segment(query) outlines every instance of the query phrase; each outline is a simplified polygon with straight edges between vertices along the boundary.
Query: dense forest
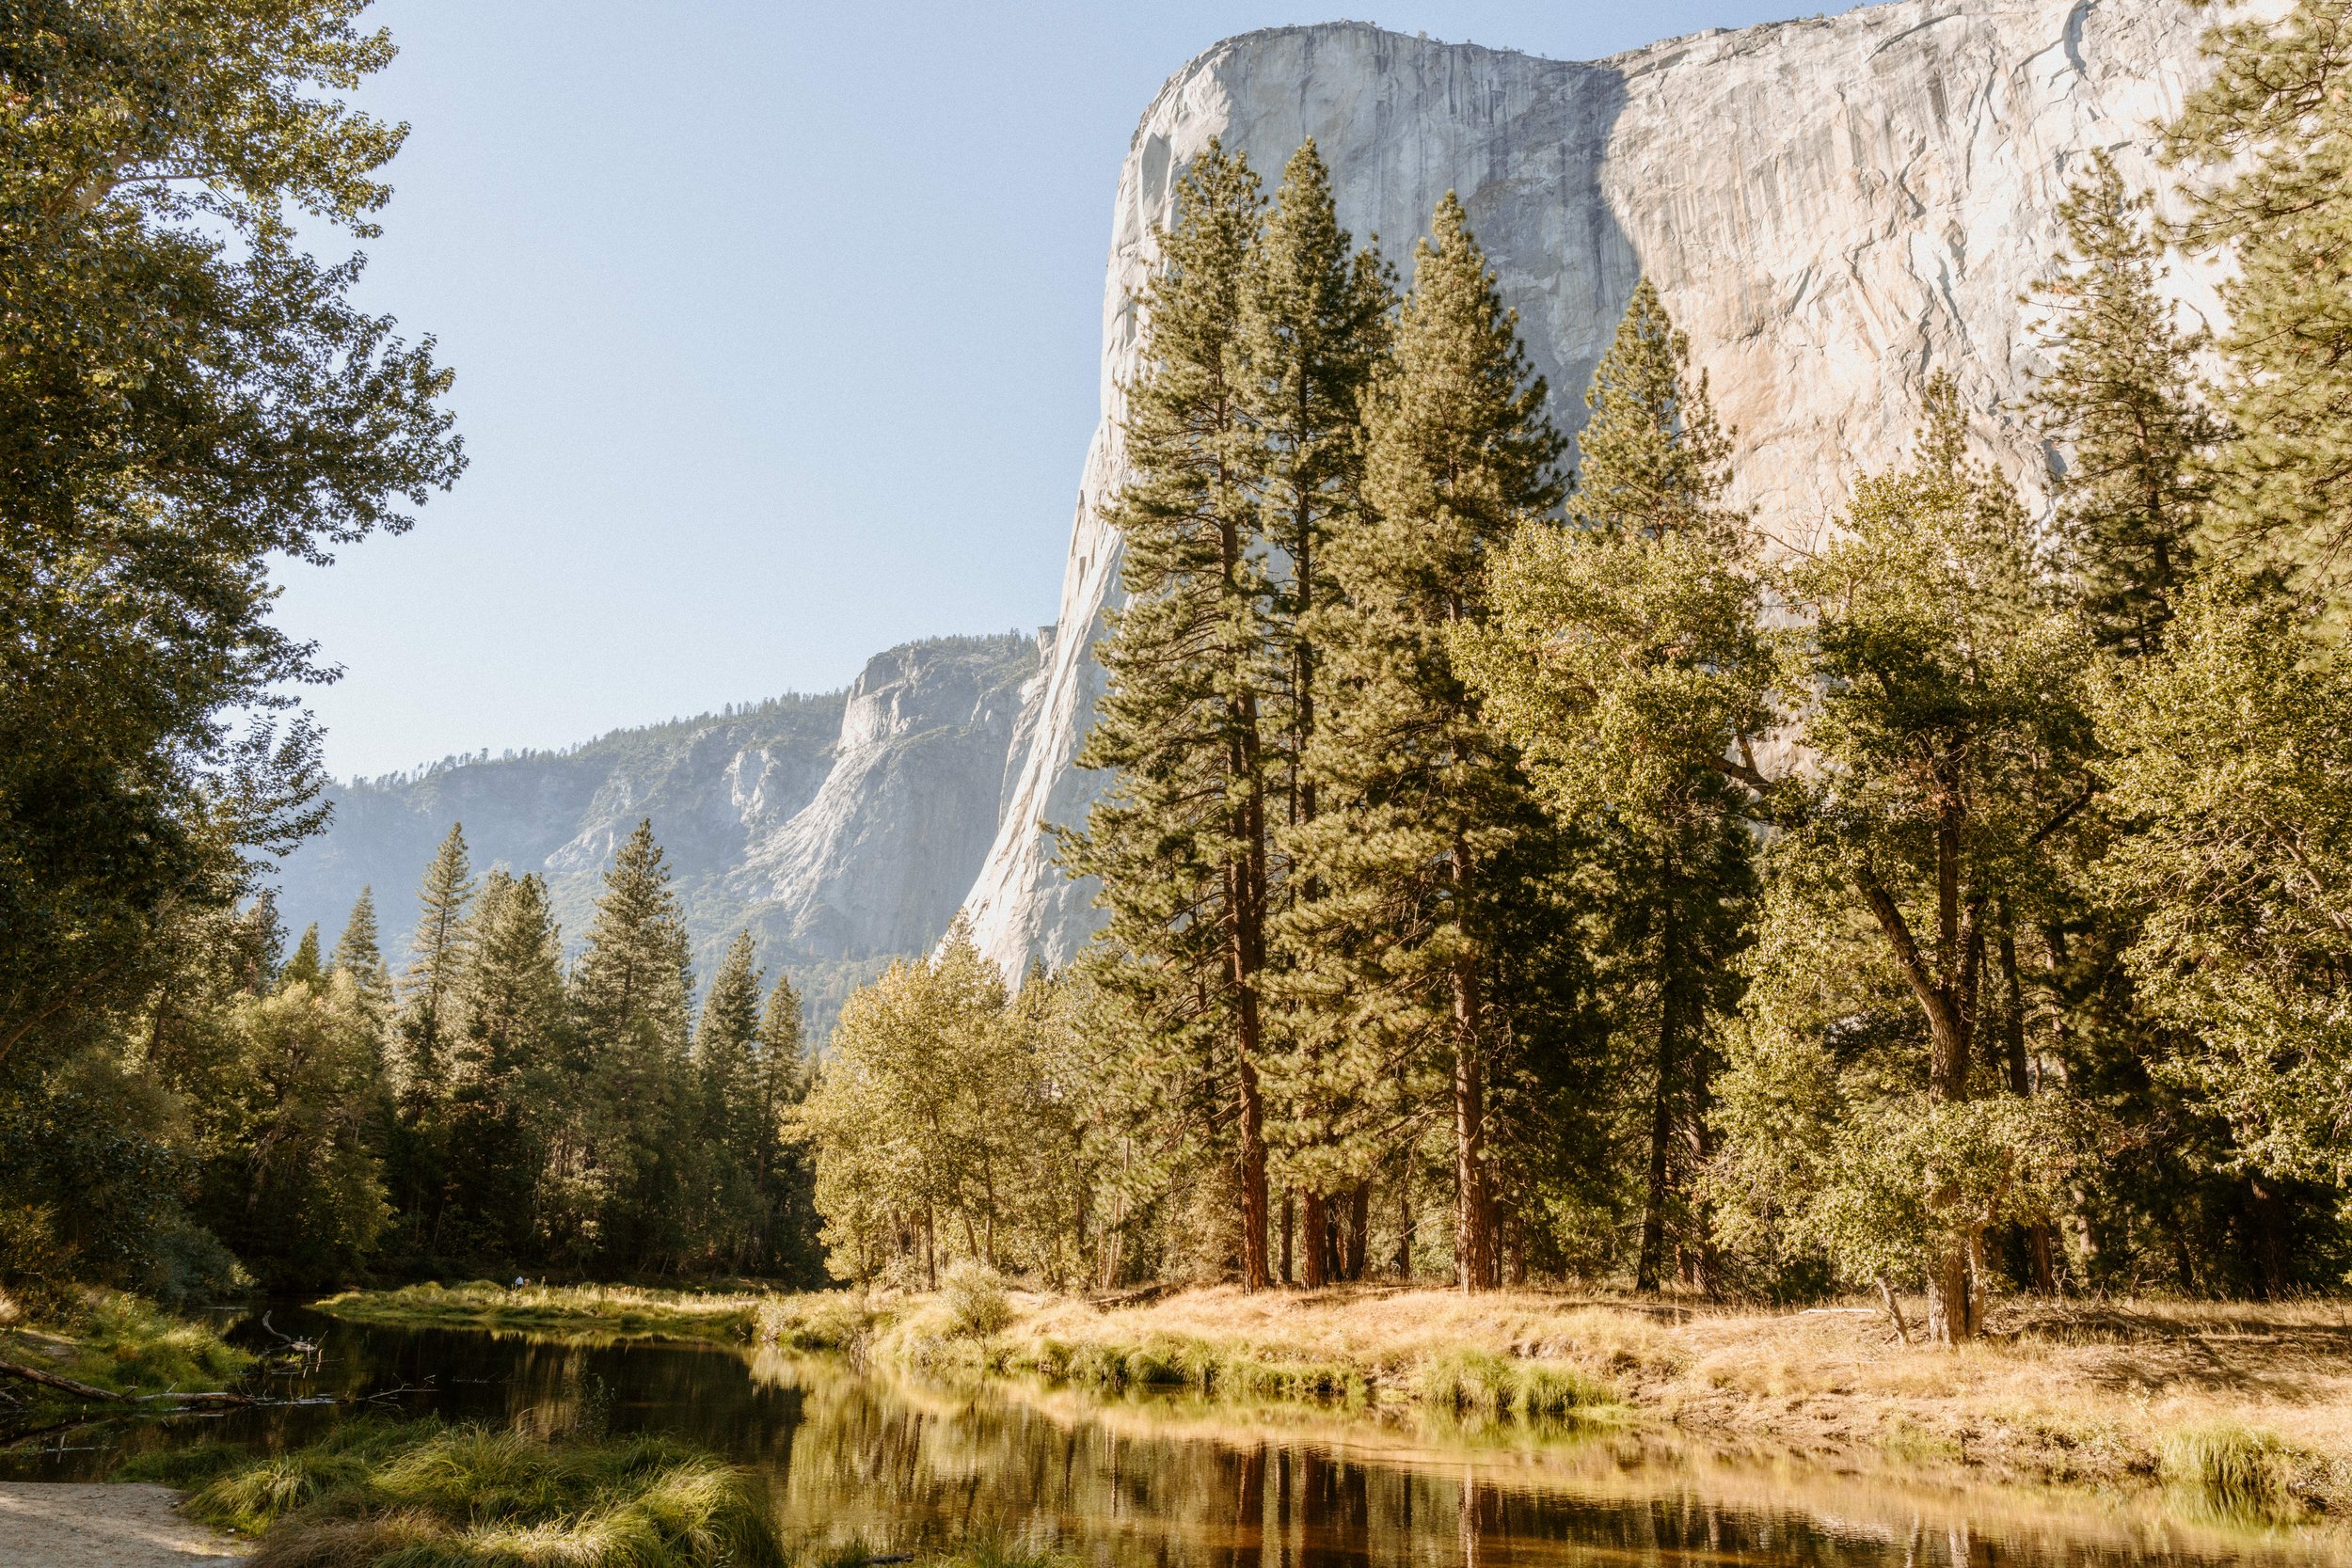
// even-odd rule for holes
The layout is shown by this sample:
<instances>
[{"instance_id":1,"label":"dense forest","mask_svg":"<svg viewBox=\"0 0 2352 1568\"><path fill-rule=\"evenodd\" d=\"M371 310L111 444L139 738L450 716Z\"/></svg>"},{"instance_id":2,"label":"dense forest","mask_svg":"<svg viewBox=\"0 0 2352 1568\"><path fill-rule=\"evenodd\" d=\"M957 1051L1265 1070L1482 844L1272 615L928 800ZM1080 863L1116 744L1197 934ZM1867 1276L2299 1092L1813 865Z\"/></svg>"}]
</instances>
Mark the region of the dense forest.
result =
<instances>
[{"instance_id":1,"label":"dense forest","mask_svg":"<svg viewBox=\"0 0 2352 1568\"><path fill-rule=\"evenodd\" d=\"M1934 1338L1967 1339L1998 1291L2274 1294L2340 1287L2352 1261L2352 11L2331 0L2215 25L2216 75L2162 134L2177 212L2090 160L2025 322L2042 371L2023 407L2050 457L2050 509L2004 479L1957 364L1929 381L1907 460L1863 475L1819 548L1798 548L1729 498L1756 493L1658 291L1635 287L1572 442L1555 429L1464 210L1449 198L1400 278L1342 229L1312 142L1268 196L1247 160L1214 145L1185 170L1141 308L1146 366L1125 391L1124 603L1099 654L1109 682L1080 760L1112 784L1060 854L1099 890L1101 933L1068 972L1008 982L961 931L851 995L819 1060L803 1055L799 1000L737 944L700 986L650 823L624 846L572 953L536 877L476 876L456 829L426 869L414 951L384 955L365 896L336 941L279 931L267 892L272 858L324 826L318 737L289 694L333 673L272 623L268 566L395 531L464 467L434 346L351 302L361 261L322 261L305 235L372 236L401 135L341 97L390 56L356 0L19 1L0 46L0 1292L38 1311L98 1282L183 1302L236 1287L449 1274L741 1275L927 1286L967 1259L1062 1290L1210 1278L1312 1287L1384 1274L1485 1290L1539 1280L1775 1301L1926 1290ZM2218 266L2228 321L2207 334L2167 303L2179 261Z\"/></svg>"}]
</instances>

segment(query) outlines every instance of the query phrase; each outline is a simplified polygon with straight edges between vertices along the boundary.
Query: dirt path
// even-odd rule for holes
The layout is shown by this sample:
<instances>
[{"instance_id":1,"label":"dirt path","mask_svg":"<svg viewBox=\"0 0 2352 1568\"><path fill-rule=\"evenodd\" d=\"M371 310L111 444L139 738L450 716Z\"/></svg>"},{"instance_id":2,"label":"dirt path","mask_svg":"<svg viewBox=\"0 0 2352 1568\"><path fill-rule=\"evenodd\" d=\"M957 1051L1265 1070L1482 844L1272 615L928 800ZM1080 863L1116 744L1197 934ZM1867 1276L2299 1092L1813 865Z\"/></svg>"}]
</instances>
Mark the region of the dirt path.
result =
<instances>
[{"instance_id":1,"label":"dirt path","mask_svg":"<svg viewBox=\"0 0 2352 1568\"><path fill-rule=\"evenodd\" d=\"M128 1484L0 1483L0 1562L10 1568L225 1568L243 1560L242 1546L182 1516L173 1508L175 1494L161 1485Z\"/></svg>"}]
</instances>

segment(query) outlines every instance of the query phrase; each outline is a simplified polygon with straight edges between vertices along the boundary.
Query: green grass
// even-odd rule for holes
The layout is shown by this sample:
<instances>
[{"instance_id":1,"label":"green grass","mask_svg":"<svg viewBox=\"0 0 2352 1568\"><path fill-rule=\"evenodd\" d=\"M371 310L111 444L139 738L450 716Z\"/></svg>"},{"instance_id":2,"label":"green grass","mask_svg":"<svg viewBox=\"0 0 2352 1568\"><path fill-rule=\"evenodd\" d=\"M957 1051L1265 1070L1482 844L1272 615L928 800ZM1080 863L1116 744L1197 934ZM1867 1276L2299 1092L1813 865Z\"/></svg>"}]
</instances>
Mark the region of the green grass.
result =
<instances>
[{"instance_id":1,"label":"green grass","mask_svg":"<svg viewBox=\"0 0 2352 1568\"><path fill-rule=\"evenodd\" d=\"M350 1321L395 1326L459 1327L531 1333L598 1333L621 1338L695 1338L743 1341L752 1338L763 1298L749 1294L703 1293L603 1286L508 1288L480 1280L456 1286L423 1284L390 1291L344 1292L315 1304L320 1310Z\"/></svg>"},{"instance_id":2,"label":"green grass","mask_svg":"<svg viewBox=\"0 0 2352 1568\"><path fill-rule=\"evenodd\" d=\"M1424 1364L1415 1379L1413 1392L1422 1404L1461 1414L1491 1418L1517 1417L1523 1419L1563 1419L1619 1403L1614 1392L1577 1368L1563 1362L1511 1358L1470 1347L1440 1351Z\"/></svg>"},{"instance_id":3,"label":"green grass","mask_svg":"<svg viewBox=\"0 0 2352 1568\"><path fill-rule=\"evenodd\" d=\"M554 1439L480 1427L362 1419L345 1423L320 1443L266 1457L235 1456L214 1446L132 1462L116 1478L197 1485L185 1510L208 1524L260 1539L252 1568L787 1568L787 1560L769 1518L739 1472L707 1455L663 1438Z\"/></svg>"},{"instance_id":4,"label":"green grass","mask_svg":"<svg viewBox=\"0 0 2352 1568\"><path fill-rule=\"evenodd\" d=\"M2293 1490L2301 1456L2275 1433L2227 1422L2168 1432L2160 1441L2159 1455L2162 1479L2197 1512L2229 1520L2252 1523L2284 1521L2299 1516L2305 1510Z\"/></svg>"},{"instance_id":5,"label":"green grass","mask_svg":"<svg viewBox=\"0 0 2352 1568\"><path fill-rule=\"evenodd\" d=\"M98 1387L132 1395L223 1389L251 1366L255 1357L226 1343L212 1327L168 1315L141 1298L119 1292L92 1291L59 1323L0 1334L0 1354ZM79 1403L72 1396L23 1385L11 1385L14 1391L43 1406Z\"/></svg>"}]
</instances>

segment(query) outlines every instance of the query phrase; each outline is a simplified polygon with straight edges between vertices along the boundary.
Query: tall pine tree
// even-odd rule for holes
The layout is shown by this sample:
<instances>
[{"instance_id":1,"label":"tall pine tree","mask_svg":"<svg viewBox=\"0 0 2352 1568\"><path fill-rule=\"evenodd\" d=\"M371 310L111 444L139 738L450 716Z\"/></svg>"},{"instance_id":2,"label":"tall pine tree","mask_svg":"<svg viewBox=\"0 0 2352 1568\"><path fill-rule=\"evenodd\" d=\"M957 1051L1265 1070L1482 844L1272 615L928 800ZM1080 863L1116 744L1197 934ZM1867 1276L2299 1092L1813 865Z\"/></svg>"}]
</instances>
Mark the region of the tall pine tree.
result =
<instances>
[{"instance_id":1,"label":"tall pine tree","mask_svg":"<svg viewBox=\"0 0 2352 1568\"><path fill-rule=\"evenodd\" d=\"M694 1055L698 1081L701 1155L696 1241L712 1258L739 1272L751 1261L760 1196L757 1177L766 1117L758 1052L761 975L755 970L753 940L745 930L732 941L711 983L695 1034Z\"/></svg>"},{"instance_id":2,"label":"tall pine tree","mask_svg":"<svg viewBox=\"0 0 2352 1568\"><path fill-rule=\"evenodd\" d=\"M363 887L329 958L328 970L351 974L360 999L380 1028L389 1021L393 1001L393 985L380 947L379 927L371 887Z\"/></svg>"},{"instance_id":3,"label":"tall pine tree","mask_svg":"<svg viewBox=\"0 0 2352 1568\"><path fill-rule=\"evenodd\" d=\"M465 972L472 944L467 918L476 890L461 823L454 823L426 870L419 894L420 913L412 942L412 959L402 982L396 1078L405 1117L413 1124L446 1092L447 1053L454 1037Z\"/></svg>"},{"instance_id":4,"label":"tall pine tree","mask_svg":"<svg viewBox=\"0 0 2352 1568\"><path fill-rule=\"evenodd\" d=\"M1265 633L1272 663L1263 742L1278 757L1268 768L1269 785L1279 790L1268 891L1277 910L1287 900L1286 839L1317 815L1317 785L1303 764L1316 723L1321 657L1307 626L1334 592L1326 546L1362 513L1363 402L1388 342L1394 294L1375 247L1358 252L1337 217L1327 169L1311 139L1293 155L1245 276L1242 345L1247 362L1244 403L1263 449L1260 527L1272 570ZM1359 1183L1374 1151L1362 1119L1344 1115L1346 1084L1328 1068L1326 1041L1283 1038L1272 1065L1270 1141L1282 1153L1293 1186L1304 1188L1304 1282L1324 1284L1331 1245L1327 1195ZM1270 963L1278 972L1289 967L1277 936Z\"/></svg>"},{"instance_id":5,"label":"tall pine tree","mask_svg":"<svg viewBox=\"0 0 2352 1568\"><path fill-rule=\"evenodd\" d=\"M2063 445L2071 460L2058 478L2059 515L2087 610L2102 644L2136 656L2154 652L2193 567L2194 542L2212 487L2204 458L2221 431L2196 390L2195 357L2205 345L2202 334L2182 332L2157 288L2162 249L2153 230L2150 198L2129 195L2111 159L2102 150L2061 210L2073 256L2036 291L2050 314L2049 338L2057 355L2052 372L2034 388L2033 404L2044 433Z\"/></svg>"},{"instance_id":6,"label":"tall pine tree","mask_svg":"<svg viewBox=\"0 0 2352 1568\"><path fill-rule=\"evenodd\" d=\"M1686 1230L1694 1283L1712 1288L1711 1251L1700 1225L1676 1226L1675 1168L1692 1173L1707 1154L1710 1025L1737 1006L1736 958L1753 880L1743 796L1708 759L1731 753L1762 728L1763 646L1755 630L1760 608L1740 515L1725 507L1729 439L1715 419L1704 378L1690 379L1688 344L1647 279L1639 282L1612 344L1594 372L1567 522L1526 528L1493 570L1494 620L1456 642L1494 721L1521 747L1548 808L1582 833L1613 872L1613 894L1598 915L1624 982L1613 1009L1620 1027L1647 1032L1647 1138L1637 1289L1660 1285L1670 1228Z\"/></svg>"},{"instance_id":7,"label":"tall pine tree","mask_svg":"<svg viewBox=\"0 0 2352 1568\"><path fill-rule=\"evenodd\" d=\"M1267 1048L1265 999L1269 772L1276 753L1264 743L1270 598L1258 499L1266 461L1251 418L1240 324L1250 254L1263 215L1259 182L1246 161L1213 143L1179 180L1175 228L1161 232L1159 263L1140 301L1149 335L1145 368L1127 391L1124 430L1131 477L1110 515L1124 538L1123 582L1129 597L1097 653L1110 678L1079 761L1118 776L1070 846L1073 869L1100 879L1106 986L1126 1001L1145 1049L1170 1064L1181 1082L1205 1073L1235 1147L1241 1199L1240 1262L1248 1289L1269 1284L1267 1167L1260 1076Z\"/></svg>"},{"instance_id":8,"label":"tall pine tree","mask_svg":"<svg viewBox=\"0 0 2352 1568\"><path fill-rule=\"evenodd\" d=\"M1417 252L1413 291L1400 311L1393 361L1379 379L1370 409L1365 493L1372 515L1332 541L1328 553L1342 599L1309 618L1331 674L1308 765L1322 793L1321 814L1300 832L1296 874L1315 880L1317 896L1298 912L1297 935L1344 966L1345 983L1328 991L1349 1036L1374 1049L1435 1056L1449 1082L1454 1148L1456 1274L1464 1290L1490 1289L1500 1279L1487 1149L1487 1066L1504 1030L1489 1005L1499 958L1493 937L1512 887L1497 871L1525 834L1534 812L1525 779L1453 664L1449 633L1486 615L1485 567L1518 527L1558 506L1563 491L1554 466L1565 446L1544 414L1545 386L1529 372L1508 311L1457 200L1449 194Z\"/></svg>"},{"instance_id":9,"label":"tall pine tree","mask_svg":"<svg viewBox=\"0 0 2352 1568\"><path fill-rule=\"evenodd\" d=\"M689 942L668 870L648 819L642 821L615 856L573 976L573 1002L586 1075L585 1160L599 1190L607 1194L595 1243L609 1263L643 1268L670 1257L679 1240L676 1200L691 1128Z\"/></svg>"}]
</instances>

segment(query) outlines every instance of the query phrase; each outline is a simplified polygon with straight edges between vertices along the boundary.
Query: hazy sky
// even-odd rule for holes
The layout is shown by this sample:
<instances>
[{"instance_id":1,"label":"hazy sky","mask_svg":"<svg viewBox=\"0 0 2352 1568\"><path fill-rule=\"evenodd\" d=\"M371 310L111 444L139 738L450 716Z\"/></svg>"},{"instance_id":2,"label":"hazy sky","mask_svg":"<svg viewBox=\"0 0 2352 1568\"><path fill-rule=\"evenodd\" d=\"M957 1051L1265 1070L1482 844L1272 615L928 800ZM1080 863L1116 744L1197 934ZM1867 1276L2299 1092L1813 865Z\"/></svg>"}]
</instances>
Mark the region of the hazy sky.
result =
<instances>
[{"instance_id":1,"label":"hazy sky","mask_svg":"<svg viewBox=\"0 0 2352 1568\"><path fill-rule=\"evenodd\" d=\"M845 685L870 654L917 636L1032 627L1052 618L1080 465L1095 420L1101 295L1116 177L1136 120L1163 79L1222 36L1330 15L1281 0L1167 0L1160 4L794 3L790 0L377 0L402 56L364 95L372 110L413 124L362 297L439 341L472 467L404 537L370 540L327 569L288 568L280 617L347 673L313 697L337 774L375 774L461 752L563 745L611 729L774 694ZM1820 11L1780 0L1652 0L1646 5L1377 0L1379 24L1567 58L1594 57L1665 37Z\"/></svg>"}]
</instances>

